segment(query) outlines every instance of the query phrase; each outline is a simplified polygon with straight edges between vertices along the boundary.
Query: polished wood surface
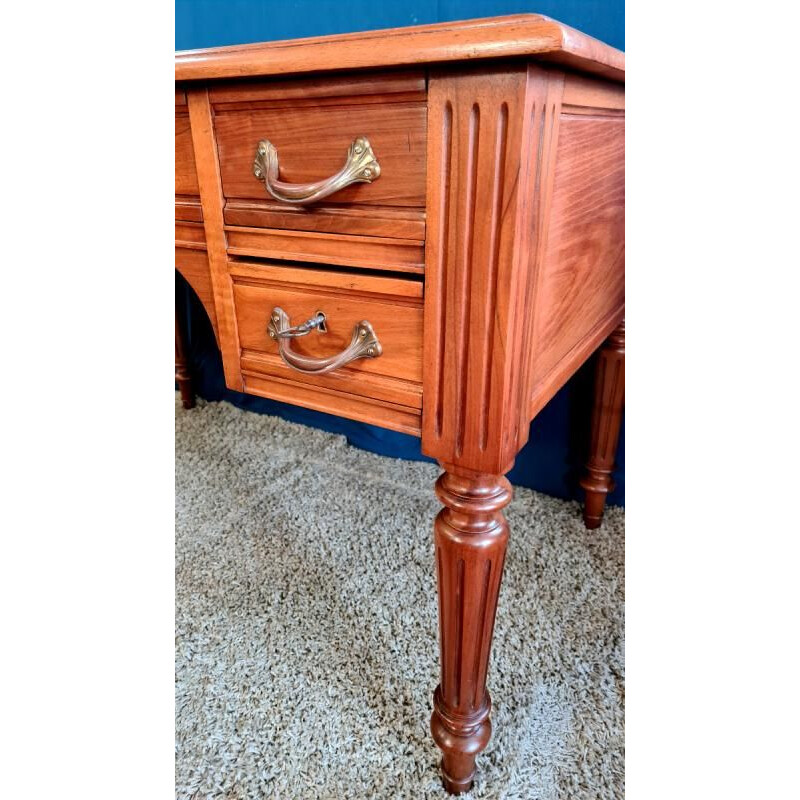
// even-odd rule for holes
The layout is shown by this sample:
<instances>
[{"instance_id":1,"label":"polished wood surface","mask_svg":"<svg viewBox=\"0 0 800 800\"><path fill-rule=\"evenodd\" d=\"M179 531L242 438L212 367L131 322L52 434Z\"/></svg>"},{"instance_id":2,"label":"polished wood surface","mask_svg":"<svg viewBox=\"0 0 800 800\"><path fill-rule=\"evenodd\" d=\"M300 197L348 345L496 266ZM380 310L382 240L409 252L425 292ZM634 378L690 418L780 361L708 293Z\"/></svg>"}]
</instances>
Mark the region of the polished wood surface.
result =
<instances>
[{"instance_id":1,"label":"polished wood surface","mask_svg":"<svg viewBox=\"0 0 800 800\"><path fill-rule=\"evenodd\" d=\"M193 145L197 162L198 182L203 211L210 279L213 294L217 325L217 338L223 357L223 366L227 387L241 391L243 384L238 365L239 347L231 280L227 270L227 243L225 238L223 215L224 198L222 192L219 164L213 129L213 118L207 88L192 88L187 94L192 132Z\"/></svg>"},{"instance_id":2,"label":"polished wood surface","mask_svg":"<svg viewBox=\"0 0 800 800\"><path fill-rule=\"evenodd\" d=\"M528 64L432 70L429 86L428 246L426 250L425 362L422 451L438 460L497 475L507 472L528 434L530 320L536 313L530 265L531 238L539 213L538 197L552 157L552 130L564 76Z\"/></svg>"},{"instance_id":3,"label":"polished wood surface","mask_svg":"<svg viewBox=\"0 0 800 800\"><path fill-rule=\"evenodd\" d=\"M378 75L371 79L369 89L379 95L366 97L353 91L346 81L342 82L337 97L321 81L308 82L301 96L295 99L262 99L251 83L241 87L241 102L227 105L212 96L224 194L226 198L269 199L262 183L253 176L253 163L258 141L266 138L277 148L282 180L292 183L314 182L335 173L342 165L348 146L358 136L367 136L381 166L381 175L375 182L354 184L336 193L326 203L425 208L425 146L426 110L424 78L408 77L408 91L391 92L387 89L403 89L403 83L390 75L383 81ZM230 87L224 95L228 102L237 96ZM264 92L266 98L273 97L272 93Z\"/></svg>"},{"instance_id":4,"label":"polished wood surface","mask_svg":"<svg viewBox=\"0 0 800 800\"><path fill-rule=\"evenodd\" d=\"M529 421L607 338L599 359L591 454L587 470L587 524L599 523L610 480L624 387L624 173L624 55L543 16L520 16L176 54L176 263L208 310L221 349L227 387L420 436L423 451L444 466L436 491L444 507L433 526L440 614L441 676L433 701L432 733L443 754L443 781L449 792L465 792L474 781L476 757L487 745L491 730L487 670L508 531L502 511L512 497L506 474L528 437ZM315 204L299 207L274 199L252 172L257 143L268 138L278 150L278 180L294 184L323 180L341 169L346 149L358 135L368 138L382 169L379 179L346 187ZM323 310L328 330L292 340L291 351L316 359L332 357L349 346L356 322L369 321L382 344L379 357L354 360L326 374L310 374L283 360L266 327L273 308L281 307L295 326Z\"/></svg>"},{"instance_id":5,"label":"polished wood surface","mask_svg":"<svg viewBox=\"0 0 800 800\"><path fill-rule=\"evenodd\" d=\"M596 529L601 525L607 494L615 488L612 477L621 426L624 400L625 360L625 326L623 321L608 338L598 352L597 358L589 453L585 474L581 480L586 496L583 518L587 529Z\"/></svg>"},{"instance_id":6,"label":"polished wood surface","mask_svg":"<svg viewBox=\"0 0 800 800\"><path fill-rule=\"evenodd\" d=\"M308 231L294 231L226 226L228 254L294 261L300 260L349 266L365 269L382 269L400 272L421 274L424 270L424 242L417 240L407 240L370 236L321 233Z\"/></svg>"},{"instance_id":7,"label":"polished wood surface","mask_svg":"<svg viewBox=\"0 0 800 800\"><path fill-rule=\"evenodd\" d=\"M365 276L343 288L340 274L314 269L294 269L285 274L280 267L255 267L244 271L233 267L234 295L243 365L249 370L315 385L326 385L351 394L365 395L419 410L422 404L422 284L374 276ZM364 318L371 323L383 348L383 354L374 359L360 359L328 375L309 375L290 369L277 354L275 344L268 335L267 326L272 309L277 306L287 312L293 325L299 324L321 312L326 316L326 333L315 331L292 342L293 350L314 359L330 356L344 349L350 341L353 326Z\"/></svg>"},{"instance_id":8,"label":"polished wood surface","mask_svg":"<svg viewBox=\"0 0 800 800\"><path fill-rule=\"evenodd\" d=\"M624 305L624 120L618 107L624 100L622 87L606 86L602 97L585 81L581 95L573 85L568 98L572 103L565 109L562 104L557 133L557 146L553 152L552 187L542 200L549 208L538 233L539 249L537 256L536 306L533 313L532 382L530 393L529 419L536 415L622 318ZM597 107L596 103L617 104L615 109ZM568 77L564 92L572 82Z\"/></svg>"},{"instance_id":9,"label":"polished wood surface","mask_svg":"<svg viewBox=\"0 0 800 800\"><path fill-rule=\"evenodd\" d=\"M347 79L303 79L225 84L210 90L225 202L224 215L230 254L306 261L422 273L424 258L426 147L426 84L424 72L410 72L362 75ZM381 166L381 176L371 183L357 183L335 192L322 203L301 208L276 202L253 175L253 163L258 141L268 139L278 152L281 180L293 184L306 184L335 174L341 167L351 141L366 135Z\"/></svg>"},{"instance_id":10,"label":"polished wood surface","mask_svg":"<svg viewBox=\"0 0 800 800\"><path fill-rule=\"evenodd\" d=\"M184 410L193 408L195 404L195 400L186 352L187 350L180 320L176 313L175 326L175 379L178 384Z\"/></svg>"},{"instance_id":11,"label":"polished wood surface","mask_svg":"<svg viewBox=\"0 0 800 800\"><path fill-rule=\"evenodd\" d=\"M442 769L445 788L454 794L468 791L473 784L476 756L487 746L491 733L491 701L485 686L497 604L509 531L502 509L511 501L512 489L504 476L475 473L443 463L445 471L436 484L436 494L444 506L434 523L434 540L439 598L441 679L434 693L431 729L435 741L443 752Z\"/></svg>"},{"instance_id":12,"label":"polished wood surface","mask_svg":"<svg viewBox=\"0 0 800 800\"><path fill-rule=\"evenodd\" d=\"M210 320L217 343L219 343L219 337L212 282L207 254L199 249L182 247L176 241L175 256L176 268L187 281L200 300Z\"/></svg>"},{"instance_id":13,"label":"polished wood surface","mask_svg":"<svg viewBox=\"0 0 800 800\"><path fill-rule=\"evenodd\" d=\"M530 57L624 82L624 53L545 16L533 14L516 15L358 33L209 49L184 51L176 55L175 80L190 80L274 75L382 67L518 57Z\"/></svg>"}]
</instances>

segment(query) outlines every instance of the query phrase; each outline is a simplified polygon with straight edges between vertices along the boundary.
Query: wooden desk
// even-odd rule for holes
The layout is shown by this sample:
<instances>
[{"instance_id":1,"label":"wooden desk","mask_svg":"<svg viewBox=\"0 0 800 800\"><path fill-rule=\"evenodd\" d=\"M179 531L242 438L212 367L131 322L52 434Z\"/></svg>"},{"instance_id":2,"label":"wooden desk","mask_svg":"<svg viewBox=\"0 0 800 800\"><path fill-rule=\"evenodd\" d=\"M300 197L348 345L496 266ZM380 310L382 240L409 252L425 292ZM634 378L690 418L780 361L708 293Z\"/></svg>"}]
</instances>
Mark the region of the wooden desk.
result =
<instances>
[{"instance_id":1,"label":"wooden desk","mask_svg":"<svg viewBox=\"0 0 800 800\"><path fill-rule=\"evenodd\" d=\"M443 752L443 781L449 792L465 792L473 782L476 755L486 747L491 731L486 675L508 531L502 511L513 495L505 475L527 438L530 420L600 345L590 461L585 478L587 527L599 525L613 466L624 390L624 54L543 16L522 15L376 32L176 53L176 266L197 292L214 326L228 387L421 436L423 450L443 465L435 490L444 507L434 523L434 560L439 590L441 679L433 697L432 735ZM192 395L177 335L178 378L188 406Z\"/></svg>"}]
</instances>

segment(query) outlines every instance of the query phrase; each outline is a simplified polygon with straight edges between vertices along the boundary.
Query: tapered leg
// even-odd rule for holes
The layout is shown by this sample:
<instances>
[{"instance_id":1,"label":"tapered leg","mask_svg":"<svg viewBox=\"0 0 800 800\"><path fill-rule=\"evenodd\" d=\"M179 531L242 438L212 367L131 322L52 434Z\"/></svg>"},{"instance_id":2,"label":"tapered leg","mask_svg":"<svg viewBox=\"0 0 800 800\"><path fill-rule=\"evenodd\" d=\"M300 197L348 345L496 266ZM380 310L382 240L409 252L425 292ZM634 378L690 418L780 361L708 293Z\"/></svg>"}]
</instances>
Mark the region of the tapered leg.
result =
<instances>
[{"instance_id":1,"label":"tapered leg","mask_svg":"<svg viewBox=\"0 0 800 800\"><path fill-rule=\"evenodd\" d=\"M580 484L587 491L583 518L587 529L596 529L601 525L607 495L614 487L612 477L621 424L624 401L625 342L625 326L624 319L603 344L599 352L596 370L589 456L586 466L586 473Z\"/></svg>"},{"instance_id":2,"label":"tapered leg","mask_svg":"<svg viewBox=\"0 0 800 800\"><path fill-rule=\"evenodd\" d=\"M491 734L489 694L486 689L486 677L497 603L508 537L508 525L501 511L511 500L512 490L506 477L469 472L444 465L445 470L436 483L436 493L444 507L437 516L434 527L435 549L439 599L441 663L440 683L434 693L434 707L431 724L433 738L443 753L442 766L444 786L450 794L468 791L473 782L476 756L486 747Z\"/></svg>"},{"instance_id":3,"label":"tapered leg","mask_svg":"<svg viewBox=\"0 0 800 800\"><path fill-rule=\"evenodd\" d=\"M195 403L194 393L192 387L191 376L188 367L188 361L185 354L186 351L181 329L177 315L176 314L175 325L175 379L178 384L181 396L183 406L186 410L194 407Z\"/></svg>"}]
</instances>

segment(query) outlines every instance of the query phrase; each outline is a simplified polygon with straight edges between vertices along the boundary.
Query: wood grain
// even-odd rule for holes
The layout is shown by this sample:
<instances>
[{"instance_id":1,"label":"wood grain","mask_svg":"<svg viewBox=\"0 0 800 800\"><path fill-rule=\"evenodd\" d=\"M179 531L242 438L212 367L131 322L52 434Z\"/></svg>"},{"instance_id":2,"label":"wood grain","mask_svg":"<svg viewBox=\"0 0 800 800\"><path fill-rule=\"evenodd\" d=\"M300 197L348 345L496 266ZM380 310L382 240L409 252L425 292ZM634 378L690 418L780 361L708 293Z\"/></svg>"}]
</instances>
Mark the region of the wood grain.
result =
<instances>
[{"instance_id":1,"label":"wood grain","mask_svg":"<svg viewBox=\"0 0 800 800\"><path fill-rule=\"evenodd\" d=\"M322 385L308 386L298 381L248 372L243 372L243 384L245 392L252 394L375 425L415 436L420 436L420 415L418 410L399 405L394 405L383 400L374 400L368 397L353 395L337 390L330 390Z\"/></svg>"},{"instance_id":2,"label":"wood grain","mask_svg":"<svg viewBox=\"0 0 800 800\"><path fill-rule=\"evenodd\" d=\"M537 298L534 313L533 382L528 417L538 412L622 318L624 311L624 120L615 118L595 118L565 114L561 116L555 176L545 252L538 270Z\"/></svg>"},{"instance_id":3,"label":"wood grain","mask_svg":"<svg viewBox=\"0 0 800 800\"><path fill-rule=\"evenodd\" d=\"M202 207L199 197L183 196L176 195L175 202L175 219L183 221L198 222L203 222Z\"/></svg>"},{"instance_id":4,"label":"wood grain","mask_svg":"<svg viewBox=\"0 0 800 800\"><path fill-rule=\"evenodd\" d=\"M338 205L314 205L306 207L291 207L264 200L227 200L224 212L226 225L251 228L255 227L312 232L327 234L331 233L355 236L370 236L411 241L422 247L425 237L425 213L423 209L400 208L380 206Z\"/></svg>"},{"instance_id":5,"label":"wood grain","mask_svg":"<svg viewBox=\"0 0 800 800\"><path fill-rule=\"evenodd\" d=\"M219 336L211 275L207 253L199 250L175 246L175 267L191 286L201 302L210 320L215 337L219 346Z\"/></svg>"},{"instance_id":6,"label":"wood grain","mask_svg":"<svg viewBox=\"0 0 800 800\"><path fill-rule=\"evenodd\" d=\"M624 390L624 323L624 297L624 55L539 14L518 16L176 54L176 129L176 250L176 267L186 276L213 318L229 388L422 436L422 448L446 470L436 485L443 506L434 527L441 638L441 673L430 727L443 756L443 779L448 792L466 792L473 782L476 758L489 741L491 703L486 686L494 620L509 530L502 511L512 496L505 474L528 435L529 421L608 336L599 360L591 452L586 478L588 523L598 522L610 478ZM251 173L257 142L268 137L278 149L281 179L297 183L319 180L339 170L351 140L367 135L383 170L377 182L349 187L313 208L287 207L272 199ZM296 350L317 358L345 349L355 322L370 319L383 346L383 355L322 375L301 374L285 365L267 332L267 317L278 304L296 325L322 309L329 329L294 341Z\"/></svg>"},{"instance_id":7,"label":"wood grain","mask_svg":"<svg viewBox=\"0 0 800 800\"><path fill-rule=\"evenodd\" d=\"M209 269L216 313L218 343L222 352L224 373L227 387L241 392L243 386L239 366L240 349L238 339L231 281L227 268L226 243L222 210L224 202L213 126L212 115L207 89L198 88L187 91L193 145L197 161L198 182L203 211Z\"/></svg>"},{"instance_id":8,"label":"wood grain","mask_svg":"<svg viewBox=\"0 0 800 800\"><path fill-rule=\"evenodd\" d=\"M441 665L440 682L434 693L431 729L434 740L443 752L442 769L445 788L453 794L468 791L473 783L476 755L486 747L491 734L490 712L491 704L486 681L494 623L509 531L502 509L511 501L512 491L508 480L502 476L477 474L443 464L446 470L437 481L436 494L444 506L434 523L434 540L439 601Z\"/></svg>"},{"instance_id":9,"label":"wood grain","mask_svg":"<svg viewBox=\"0 0 800 800\"><path fill-rule=\"evenodd\" d=\"M210 88L210 97L213 107L218 111L235 106L256 107L260 104L268 104L275 107L285 103L320 104L329 99L341 104L354 103L364 103L366 98L371 98L368 102L426 102L426 77L423 69L402 71L384 71L377 73L357 73L344 77L333 75L322 77L273 77L268 81L229 81L212 84Z\"/></svg>"},{"instance_id":10,"label":"wood grain","mask_svg":"<svg viewBox=\"0 0 800 800\"><path fill-rule=\"evenodd\" d=\"M290 265L278 262L259 262L239 260L229 262L229 270L234 279L244 279L272 285L289 285L303 290L318 291L322 288L329 294L355 295L385 301L390 300L394 303L405 303L417 306L421 305L423 294L423 283L418 279L411 279L363 273L350 270L323 270L304 264Z\"/></svg>"},{"instance_id":11,"label":"wood grain","mask_svg":"<svg viewBox=\"0 0 800 800\"><path fill-rule=\"evenodd\" d=\"M382 104L325 106L286 106L279 108L252 108L241 111L216 111L215 124L220 159L223 188L226 198L268 199L263 183L253 176L253 163L259 140L267 139L277 148L281 180L292 183L305 183L322 180L338 172L344 163L348 148L355 138L366 135L381 166L380 178L371 183L356 183L338 192L328 200L328 204L345 204L425 207L425 134L426 112L424 103L387 103Z\"/></svg>"},{"instance_id":12,"label":"wood grain","mask_svg":"<svg viewBox=\"0 0 800 800\"><path fill-rule=\"evenodd\" d=\"M624 80L624 53L545 16L533 14L516 15L358 33L201 50L176 52L175 80L199 80L327 71L518 57L533 57L615 80Z\"/></svg>"},{"instance_id":13,"label":"wood grain","mask_svg":"<svg viewBox=\"0 0 800 800\"><path fill-rule=\"evenodd\" d=\"M175 195L182 195L199 196L199 190L189 117L188 113L175 113Z\"/></svg>"},{"instance_id":14,"label":"wood grain","mask_svg":"<svg viewBox=\"0 0 800 800\"><path fill-rule=\"evenodd\" d=\"M356 360L332 374L347 376L348 391L355 394L366 394L370 390L360 379L367 374L388 376L422 385L422 304L399 304L356 293L327 292L321 276L320 285L313 289L284 283L265 284L236 276L234 280L234 293L240 342L242 349L278 355L277 345L267 334L267 324L273 308L279 306L286 311L295 326L314 316L318 310L327 316L327 333L315 332L293 341L292 348L300 354L317 358L333 355L345 349L351 340L353 328L360 320L368 320L373 326L383 348L383 354L378 358Z\"/></svg>"},{"instance_id":15,"label":"wood grain","mask_svg":"<svg viewBox=\"0 0 800 800\"><path fill-rule=\"evenodd\" d=\"M597 529L601 524L607 495L614 487L612 476L621 427L625 388L625 326L623 321L603 344L598 354L596 368L590 444L585 473L580 482L587 494L583 517L586 529Z\"/></svg>"},{"instance_id":16,"label":"wood grain","mask_svg":"<svg viewBox=\"0 0 800 800\"><path fill-rule=\"evenodd\" d=\"M228 252L233 255L322 263L356 267L364 269L379 269L420 274L424 272L424 244L418 241L364 236L336 235L313 232L249 228L225 226L228 242Z\"/></svg>"},{"instance_id":17,"label":"wood grain","mask_svg":"<svg viewBox=\"0 0 800 800\"><path fill-rule=\"evenodd\" d=\"M176 247L206 250L205 234L205 230L202 222L189 222L176 220L175 229L175 241Z\"/></svg>"},{"instance_id":18,"label":"wood grain","mask_svg":"<svg viewBox=\"0 0 800 800\"><path fill-rule=\"evenodd\" d=\"M538 164L555 117L548 110L548 96L561 92L562 78L533 66L505 66L474 70L432 71L429 84L428 207L426 265L423 452L445 462L496 475L508 471L528 431L519 427L522 405L526 413L528 396L520 391L523 337L530 314L529 269L532 205L540 192Z\"/></svg>"}]
</instances>

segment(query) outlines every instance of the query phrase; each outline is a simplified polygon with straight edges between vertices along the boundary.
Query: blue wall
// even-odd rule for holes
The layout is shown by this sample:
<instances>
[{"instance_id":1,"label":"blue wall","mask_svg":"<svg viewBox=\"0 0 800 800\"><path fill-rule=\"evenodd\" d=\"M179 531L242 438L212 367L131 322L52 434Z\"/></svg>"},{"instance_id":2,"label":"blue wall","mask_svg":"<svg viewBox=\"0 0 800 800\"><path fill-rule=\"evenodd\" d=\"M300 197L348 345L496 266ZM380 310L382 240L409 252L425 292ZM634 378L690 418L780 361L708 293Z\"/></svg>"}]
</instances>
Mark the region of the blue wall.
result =
<instances>
[{"instance_id":1,"label":"blue wall","mask_svg":"<svg viewBox=\"0 0 800 800\"><path fill-rule=\"evenodd\" d=\"M543 13L624 50L624 0L540 0L536 3L508 0L411 0L370 4L329 0L176 0L176 49L188 49L329 34L527 12ZM529 442L521 452L509 477L512 481L558 497L581 498L577 481L585 455L591 398L592 362L583 367L540 413L531 425ZM225 388L220 356L202 306L180 276L175 277L179 310L187 323L190 364L199 394L209 400L225 399L241 407L261 413L277 414L285 418L345 435L353 445L394 456L421 460L420 443L416 438L292 406L233 392ZM624 504L624 429L617 456L616 489L609 499L610 503Z\"/></svg>"}]
</instances>

